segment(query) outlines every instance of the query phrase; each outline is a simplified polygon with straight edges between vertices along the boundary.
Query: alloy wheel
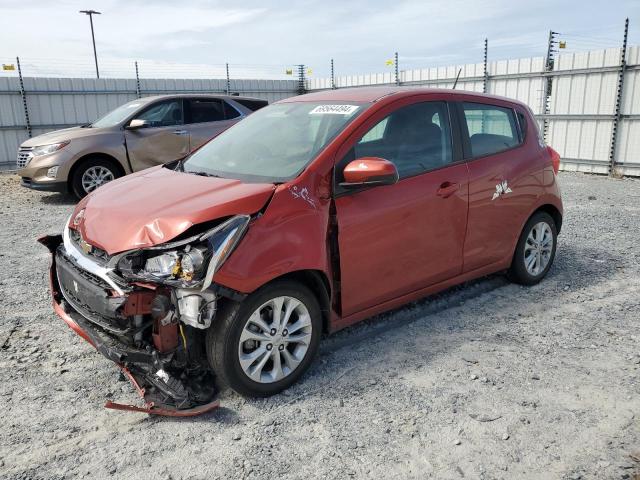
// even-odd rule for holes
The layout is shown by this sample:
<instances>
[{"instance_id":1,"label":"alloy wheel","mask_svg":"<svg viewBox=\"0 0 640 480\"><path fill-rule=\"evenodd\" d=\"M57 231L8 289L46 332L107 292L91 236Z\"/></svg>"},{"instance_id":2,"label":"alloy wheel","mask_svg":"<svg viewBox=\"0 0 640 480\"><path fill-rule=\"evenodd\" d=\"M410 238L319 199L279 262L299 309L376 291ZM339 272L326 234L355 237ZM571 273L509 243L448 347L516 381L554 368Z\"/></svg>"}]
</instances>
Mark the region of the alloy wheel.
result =
<instances>
[{"instance_id":1,"label":"alloy wheel","mask_svg":"<svg viewBox=\"0 0 640 480\"><path fill-rule=\"evenodd\" d=\"M84 173L81 180L82 186L85 192L89 193L101 186L115 179L113 172L106 167L98 165L99 166L93 166L87 169Z\"/></svg>"},{"instance_id":2,"label":"alloy wheel","mask_svg":"<svg viewBox=\"0 0 640 480\"><path fill-rule=\"evenodd\" d=\"M279 296L266 302L254 311L246 322L241 334L238 347L238 358L243 372L252 380L259 383L272 383L283 379L290 375L300 364L304 359L309 349L312 336L312 321L307 307L298 299L287 296Z\"/></svg>"},{"instance_id":3,"label":"alloy wheel","mask_svg":"<svg viewBox=\"0 0 640 480\"><path fill-rule=\"evenodd\" d=\"M537 276L545 270L550 260L553 248L553 234L550 226L545 222L539 222L533 226L528 235L526 241L524 248L524 264L528 273L533 276Z\"/></svg>"}]
</instances>

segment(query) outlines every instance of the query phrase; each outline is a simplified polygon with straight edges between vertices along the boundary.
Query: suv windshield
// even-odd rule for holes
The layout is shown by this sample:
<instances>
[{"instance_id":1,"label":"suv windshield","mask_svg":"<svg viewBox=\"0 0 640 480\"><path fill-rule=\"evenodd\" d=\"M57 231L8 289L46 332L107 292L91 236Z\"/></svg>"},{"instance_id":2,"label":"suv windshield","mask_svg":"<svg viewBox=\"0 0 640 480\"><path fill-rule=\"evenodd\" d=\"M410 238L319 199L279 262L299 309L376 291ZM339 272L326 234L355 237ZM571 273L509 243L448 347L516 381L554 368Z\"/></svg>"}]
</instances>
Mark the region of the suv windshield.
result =
<instances>
[{"instance_id":1,"label":"suv windshield","mask_svg":"<svg viewBox=\"0 0 640 480\"><path fill-rule=\"evenodd\" d=\"M118 107L91 124L91 127L99 128L114 127L127 118L146 103L139 100L135 100Z\"/></svg>"},{"instance_id":2,"label":"suv windshield","mask_svg":"<svg viewBox=\"0 0 640 480\"><path fill-rule=\"evenodd\" d=\"M244 180L275 183L286 181L297 176L318 153L351 121L364 110L364 104L332 104L311 102L276 104L262 108L220 135L190 156L184 163L183 170L187 172Z\"/></svg>"}]
</instances>

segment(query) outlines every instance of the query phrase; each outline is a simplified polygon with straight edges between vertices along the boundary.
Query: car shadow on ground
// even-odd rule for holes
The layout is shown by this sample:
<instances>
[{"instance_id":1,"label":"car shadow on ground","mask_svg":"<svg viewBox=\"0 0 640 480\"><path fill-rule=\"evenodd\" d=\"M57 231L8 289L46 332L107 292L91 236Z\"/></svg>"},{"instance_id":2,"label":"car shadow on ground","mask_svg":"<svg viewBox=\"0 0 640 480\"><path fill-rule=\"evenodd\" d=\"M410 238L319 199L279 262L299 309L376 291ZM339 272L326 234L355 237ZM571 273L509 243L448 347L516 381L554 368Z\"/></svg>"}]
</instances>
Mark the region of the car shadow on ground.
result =
<instances>
[{"instance_id":1,"label":"car shadow on ground","mask_svg":"<svg viewBox=\"0 0 640 480\"><path fill-rule=\"evenodd\" d=\"M505 275L499 273L461 284L390 311L369 318L326 338L321 347L321 355L332 353L348 345L362 341L428 316L435 315L443 310L457 306L480 296L511 284ZM559 289L568 287L572 290L586 288L599 283L615 274L617 270L624 267L624 258L601 249L583 247L577 248L560 244L554 263L546 278L542 282L557 282Z\"/></svg>"},{"instance_id":2,"label":"car shadow on ground","mask_svg":"<svg viewBox=\"0 0 640 480\"><path fill-rule=\"evenodd\" d=\"M438 314L448 309L457 307L482 296L512 285L504 274L495 274L452 287L442 292L379 315L374 316L323 339L318 357L306 375L297 383L284 392L269 399L247 399L247 403L258 409L266 408L265 415L269 415L281 404L292 403L303 397L316 394L323 395L324 388L349 372L355 365L340 369L335 366L331 357L345 347L363 344L368 341L375 341L378 354L384 356L386 352L378 350L385 348L384 337L393 335L402 327L417 321L429 319L414 340L418 342L422 339L426 342L442 330L443 321ZM563 291L568 288L573 291L591 287L614 275L624 264L624 258L603 250L585 247L577 248L560 244L555 262L548 275L541 283L553 284L553 290ZM215 421L230 425L238 422L238 414L230 409L222 407L199 417L176 418L172 417L170 421L208 422ZM451 330L465 330L472 335L485 329L485 322L480 321L446 326ZM523 287L522 294L513 297L520 304L523 312L527 311L529 299L526 289L538 287ZM416 360L416 370L431 362L431 358L424 356ZM235 396L233 392L226 390L220 392L223 400ZM447 349L457 348L453 338ZM440 351L434 351L430 357L438 355ZM371 355L374 360L379 355ZM531 301L537 301L531 295ZM397 348L390 345L390 349Z\"/></svg>"},{"instance_id":3,"label":"car shadow on ground","mask_svg":"<svg viewBox=\"0 0 640 480\"><path fill-rule=\"evenodd\" d=\"M74 205L78 203L78 199L74 196L70 194L64 193L53 193L55 194L42 195L40 198L40 202L46 205Z\"/></svg>"}]
</instances>

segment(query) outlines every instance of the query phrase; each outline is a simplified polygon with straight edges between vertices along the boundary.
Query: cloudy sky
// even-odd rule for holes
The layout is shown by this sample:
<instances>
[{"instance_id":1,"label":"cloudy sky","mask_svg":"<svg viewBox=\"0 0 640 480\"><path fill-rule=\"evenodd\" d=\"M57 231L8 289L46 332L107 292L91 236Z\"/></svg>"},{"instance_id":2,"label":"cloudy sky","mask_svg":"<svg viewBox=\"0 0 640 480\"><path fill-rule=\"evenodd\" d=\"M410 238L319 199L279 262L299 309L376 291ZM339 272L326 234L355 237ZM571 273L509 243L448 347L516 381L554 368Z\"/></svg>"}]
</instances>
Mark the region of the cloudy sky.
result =
<instances>
[{"instance_id":1,"label":"cloudy sky","mask_svg":"<svg viewBox=\"0 0 640 480\"><path fill-rule=\"evenodd\" d=\"M640 44L640 0L595 0L451 0L443 1L365 0L241 1L169 0L0 0L0 63L18 55L31 68L55 66L71 72L90 68L93 60L88 18L77 11L83 9L97 9L103 14L94 18L98 54L105 67L137 59L159 70L179 71L178 63L205 65L237 64L248 70L282 73L284 66L303 63L313 68L313 76L327 76L330 58L335 58L336 73L357 73L385 71L385 61L399 51L401 68L410 68L481 62L483 39L489 37L490 59L544 55L549 28L562 33L561 38L567 41L567 51L592 49L619 45L624 19L630 17L630 44Z\"/></svg>"}]
</instances>

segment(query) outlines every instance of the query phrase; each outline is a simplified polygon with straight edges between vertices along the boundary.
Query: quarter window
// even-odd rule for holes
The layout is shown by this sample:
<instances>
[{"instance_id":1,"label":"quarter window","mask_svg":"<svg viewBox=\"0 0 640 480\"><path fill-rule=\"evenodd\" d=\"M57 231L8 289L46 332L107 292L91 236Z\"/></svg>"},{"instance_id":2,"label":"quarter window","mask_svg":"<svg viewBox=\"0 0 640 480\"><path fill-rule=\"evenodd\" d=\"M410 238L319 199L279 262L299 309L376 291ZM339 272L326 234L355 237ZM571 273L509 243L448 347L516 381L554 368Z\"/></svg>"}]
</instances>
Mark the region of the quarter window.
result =
<instances>
[{"instance_id":1,"label":"quarter window","mask_svg":"<svg viewBox=\"0 0 640 480\"><path fill-rule=\"evenodd\" d=\"M227 102L224 102L225 115L225 119L229 120L230 119L236 118L240 116L240 114L236 108L235 108Z\"/></svg>"},{"instance_id":2,"label":"quarter window","mask_svg":"<svg viewBox=\"0 0 640 480\"><path fill-rule=\"evenodd\" d=\"M253 111L256 111L268 105L268 102L265 100L250 99L238 98L234 98L234 101Z\"/></svg>"},{"instance_id":3,"label":"quarter window","mask_svg":"<svg viewBox=\"0 0 640 480\"><path fill-rule=\"evenodd\" d=\"M135 117L137 119L148 121L151 127L159 127L179 125L183 123L182 100L173 100L171 101L161 102L150 107Z\"/></svg>"},{"instance_id":4,"label":"quarter window","mask_svg":"<svg viewBox=\"0 0 640 480\"><path fill-rule=\"evenodd\" d=\"M490 105L473 103L463 103L464 115L468 131L472 156L476 157L488 155L500 152L516 146L520 143L515 116L512 109Z\"/></svg>"},{"instance_id":5,"label":"quarter window","mask_svg":"<svg viewBox=\"0 0 640 480\"><path fill-rule=\"evenodd\" d=\"M379 157L393 162L398 170L400 178L412 176L447 165L452 162L451 139L447 105L443 102L423 102L404 107L397 110L379 122L365 134L350 153L350 158L371 157Z\"/></svg>"}]
</instances>

